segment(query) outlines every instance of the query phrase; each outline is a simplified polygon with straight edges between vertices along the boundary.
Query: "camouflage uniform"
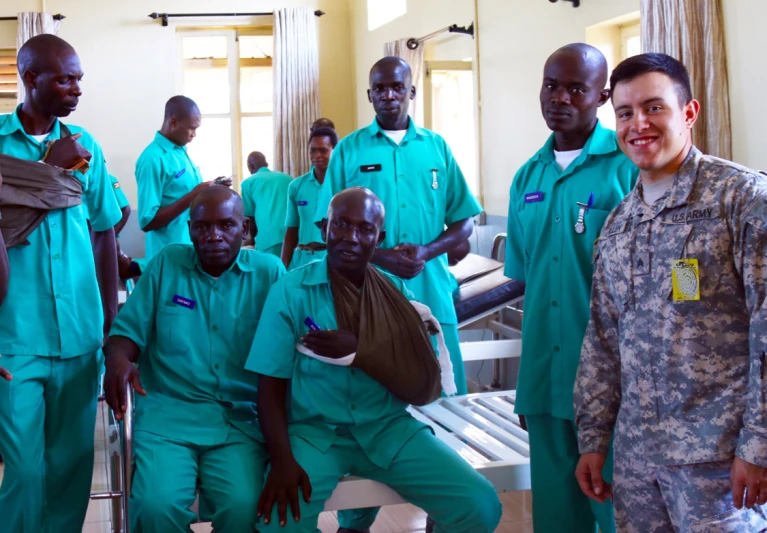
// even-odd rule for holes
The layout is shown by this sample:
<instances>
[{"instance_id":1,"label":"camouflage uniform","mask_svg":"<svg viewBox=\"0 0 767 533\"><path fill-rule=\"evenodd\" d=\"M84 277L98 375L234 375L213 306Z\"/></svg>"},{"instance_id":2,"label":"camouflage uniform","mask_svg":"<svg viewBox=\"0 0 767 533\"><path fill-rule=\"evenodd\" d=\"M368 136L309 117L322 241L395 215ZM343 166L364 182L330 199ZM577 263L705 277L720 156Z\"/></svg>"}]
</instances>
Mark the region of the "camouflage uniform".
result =
<instances>
[{"instance_id":1,"label":"camouflage uniform","mask_svg":"<svg viewBox=\"0 0 767 533\"><path fill-rule=\"evenodd\" d=\"M673 531L759 532L767 527L764 509L735 511L731 503L729 473L733 455L767 468L767 390L763 366L767 327L767 178L731 162L703 155L694 147L675 177L671 189L651 207L644 205L639 186L609 216L596 246L590 322L585 338L574 393L580 453L607 452L614 427L614 501L617 530L646 533ZM698 260L700 300L696 301L673 301L671 261L694 258Z\"/></svg>"}]
</instances>

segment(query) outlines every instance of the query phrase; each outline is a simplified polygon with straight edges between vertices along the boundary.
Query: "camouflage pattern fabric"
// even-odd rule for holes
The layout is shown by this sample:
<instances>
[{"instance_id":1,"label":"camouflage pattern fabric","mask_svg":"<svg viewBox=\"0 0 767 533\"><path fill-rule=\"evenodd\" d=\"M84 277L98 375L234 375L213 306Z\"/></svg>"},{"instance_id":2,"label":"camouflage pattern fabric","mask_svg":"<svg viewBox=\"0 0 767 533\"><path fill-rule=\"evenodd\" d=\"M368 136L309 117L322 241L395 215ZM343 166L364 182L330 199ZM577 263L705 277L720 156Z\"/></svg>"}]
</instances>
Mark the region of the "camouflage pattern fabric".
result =
<instances>
[{"instance_id":1,"label":"camouflage pattern fabric","mask_svg":"<svg viewBox=\"0 0 767 533\"><path fill-rule=\"evenodd\" d=\"M631 466L634 458L648 468L732 461L734 455L767 468L767 391L764 366L767 335L767 177L734 163L704 155L693 148L675 177L671 189L651 207L643 204L640 185L609 215L596 246L590 320L584 342L575 388L575 405L580 453L606 452L615 429L616 493L634 490L625 484L660 481L660 468L652 475ZM699 300L675 300L672 285L672 264L680 260L697 261ZM688 289L694 285L687 271L680 282ZM669 476L673 483L687 483L685 476Z\"/></svg>"}]
</instances>

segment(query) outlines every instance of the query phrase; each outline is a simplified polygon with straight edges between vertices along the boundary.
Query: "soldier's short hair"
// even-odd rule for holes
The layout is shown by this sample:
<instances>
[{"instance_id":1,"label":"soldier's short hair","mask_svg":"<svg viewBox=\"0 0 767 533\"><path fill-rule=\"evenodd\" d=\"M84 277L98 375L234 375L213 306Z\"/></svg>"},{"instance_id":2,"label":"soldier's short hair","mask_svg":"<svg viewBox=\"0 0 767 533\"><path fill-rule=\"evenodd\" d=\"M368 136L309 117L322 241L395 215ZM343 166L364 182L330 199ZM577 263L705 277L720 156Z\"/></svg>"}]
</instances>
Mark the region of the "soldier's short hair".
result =
<instances>
[{"instance_id":1,"label":"soldier's short hair","mask_svg":"<svg viewBox=\"0 0 767 533\"><path fill-rule=\"evenodd\" d=\"M610 91L612 96L617 85L622 82L628 82L646 73L659 72L665 74L674 82L677 94L681 105L689 103L693 98L689 74L687 68L679 61L671 56L661 53L646 53L631 57L623 61L614 69L610 78Z\"/></svg>"}]
</instances>

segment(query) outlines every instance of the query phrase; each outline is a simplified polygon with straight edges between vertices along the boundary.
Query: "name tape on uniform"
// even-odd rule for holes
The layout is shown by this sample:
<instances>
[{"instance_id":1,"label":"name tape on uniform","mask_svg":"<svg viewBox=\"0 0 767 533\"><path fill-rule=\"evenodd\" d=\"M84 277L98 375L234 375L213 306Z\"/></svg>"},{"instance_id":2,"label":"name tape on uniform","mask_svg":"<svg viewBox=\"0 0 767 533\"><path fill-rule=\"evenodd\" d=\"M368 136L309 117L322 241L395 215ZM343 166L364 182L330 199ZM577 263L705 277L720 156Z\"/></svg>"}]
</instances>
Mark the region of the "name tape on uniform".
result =
<instances>
[{"instance_id":1,"label":"name tape on uniform","mask_svg":"<svg viewBox=\"0 0 767 533\"><path fill-rule=\"evenodd\" d=\"M190 309L194 309L196 305L196 301L186 298L182 297L178 295L174 295L172 302L183 307Z\"/></svg>"},{"instance_id":2,"label":"name tape on uniform","mask_svg":"<svg viewBox=\"0 0 767 533\"><path fill-rule=\"evenodd\" d=\"M524 199L525 203L535 203L543 201L544 197L544 193L539 191L540 192L536 192L525 194L525 195Z\"/></svg>"}]
</instances>

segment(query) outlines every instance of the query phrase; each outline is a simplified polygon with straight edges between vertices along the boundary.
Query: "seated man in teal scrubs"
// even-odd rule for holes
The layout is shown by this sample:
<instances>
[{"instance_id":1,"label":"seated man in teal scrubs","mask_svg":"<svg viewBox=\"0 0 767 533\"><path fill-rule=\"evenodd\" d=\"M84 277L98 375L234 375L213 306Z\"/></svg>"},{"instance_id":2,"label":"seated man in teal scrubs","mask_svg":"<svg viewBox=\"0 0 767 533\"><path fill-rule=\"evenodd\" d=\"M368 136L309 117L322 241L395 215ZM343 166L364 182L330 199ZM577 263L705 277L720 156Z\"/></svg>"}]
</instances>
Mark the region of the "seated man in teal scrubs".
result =
<instances>
[{"instance_id":1,"label":"seated man in teal scrubs","mask_svg":"<svg viewBox=\"0 0 767 533\"><path fill-rule=\"evenodd\" d=\"M59 119L74 112L82 95L80 84L83 73L78 55L70 45L54 35L42 34L27 41L19 51L17 65L26 90L25 100L14 112L0 116L0 154L62 168L72 168L78 160L90 159L90 169L85 173L76 170L72 175L82 183L81 205L50 211L27 238L29 244L15 246L8 250L10 273L7 296L0 307L0 362L14 378L0 380L0 447L5 463L0 495L0 531L18 533L69 533L83 530L92 480L98 375L98 356L103 340L103 315L87 218L96 232L109 231L121 219L100 146L88 132L74 125L65 126ZM56 140L48 152L46 142Z\"/></svg>"},{"instance_id":2,"label":"seated man in teal scrubs","mask_svg":"<svg viewBox=\"0 0 767 533\"><path fill-rule=\"evenodd\" d=\"M145 257L137 263L144 267L152 257L169 244L190 244L187 226L189 218L189 207L198 193L215 184L231 186L232 179L220 177L213 181L204 182L198 168L188 155L187 146L195 137L201 122L200 110L194 101L184 96L174 96L166 102L163 124L153 140L137 160L135 173L138 189L138 214L140 227L146 234L145 243Z\"/></svg>"},{"instance_id":3,"label":"seated man in teal scrubs","mask_svg":"<svg viewBox=\"0 0 767 533\"><path fill-rule=\"evenodd\" d=\"M349 330L338 330L339 299L333 294L345 284L359 289L364 308L366 285L382 274L369 264L376 248L384 239L384 206L370 190L353 187L338 194L332 200L322 232L328 247L327 257L285 275L270 291L246 366L248 370L259 373L258 412L272 464L259 505L259 532L317 532L318 516L342 476L348 473L387 484L411 503L426 510L436 523L435 531L458 533L493 533L500 519L501 506L493 486L453 450L407 412L408 405L360 370L346 366L336 366L304 354L307 349L319 356L337 358L358 352L357 335ZM391 283L410 300L413 296L399 279L386 274L383 283ZM290 410L285 407L289 396Z\"/></svg>"},{"instance_id":4,"label":"seated man in teal scrubs","mask_svg":"<svg viewBox=\"0 0 767 533\"><path fill-rule=\"evenodd\" d=\"M285 233L285 223L288 189L292 181L292 177L286 174L270 170L265 156L260 152L252 152L248 157L247 162L248 168L252 175L242 182L242 194L246 216L251 220L251 232L255 237L256 249L280 257Z\"/></svg>"},{"instance_id":5,"label":"seated man in teal scrubs","mask_svg":"<svg viewBox=\"0 0 767 533\"><path fill-rule=\"evenodd\" d=\"M338 143L338 137L334 129L326 127L319 127L312 130L309 141L309 153L312 167L308 173L292 181L288 190L286 229L282 250L282 259L286 268L294 269L315 260L322 259L325 254L325 244L322 240L320 229L312 222L316 212L318 195L325 178L330 158L335 147Z\"/></svg>"},{"instance_id":6,"label":"seated man in teal scrubs","mask_svg":"<svg viewBox=\"0 0 767 533\"><path fill-rule=\"evenodd\" d=\"M129 385L137 391L135 418L135 464L130 511L132 531L147 533L186 532L196 516L190 510L199 479L201 501L209 512L214 530L223 533L255 532L257 503L262 486L267 458L256 417L256 376L243 369L268 291L285 271L280 262L272 256L240 248L250 223L244 218L241 197L226 187L215 186L203 192L192 202L189 229L192 245L172 245L165 248L151 261L114 323L106 349L105 389L108 403L121 419Z\"/></svg>"}]
</instances>

